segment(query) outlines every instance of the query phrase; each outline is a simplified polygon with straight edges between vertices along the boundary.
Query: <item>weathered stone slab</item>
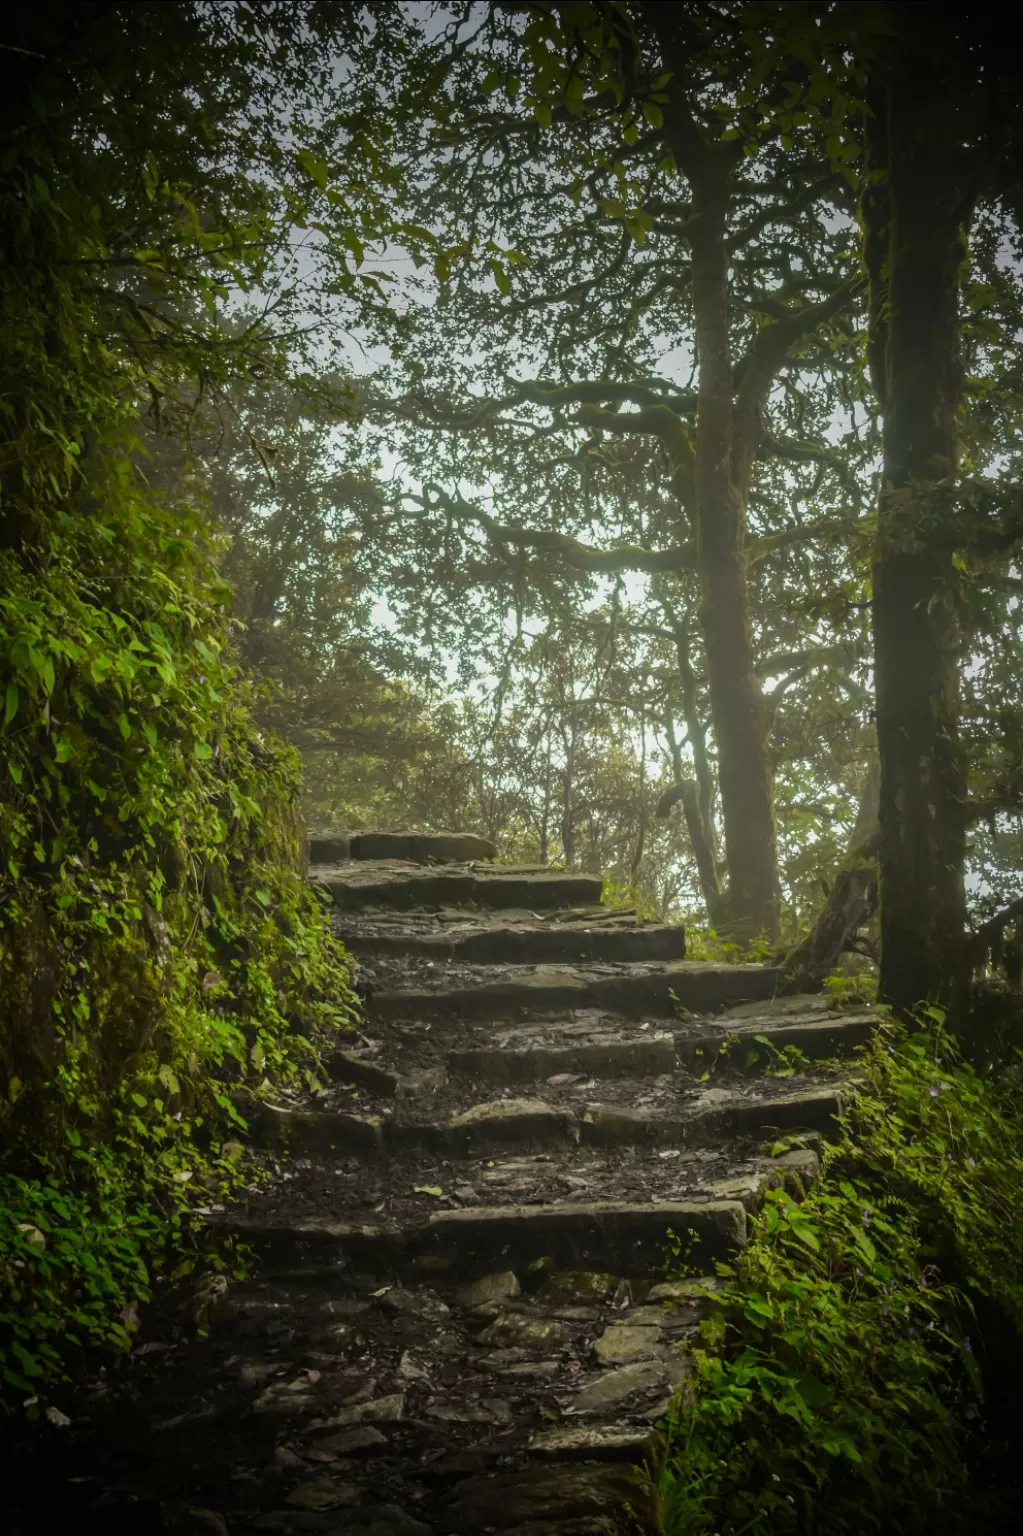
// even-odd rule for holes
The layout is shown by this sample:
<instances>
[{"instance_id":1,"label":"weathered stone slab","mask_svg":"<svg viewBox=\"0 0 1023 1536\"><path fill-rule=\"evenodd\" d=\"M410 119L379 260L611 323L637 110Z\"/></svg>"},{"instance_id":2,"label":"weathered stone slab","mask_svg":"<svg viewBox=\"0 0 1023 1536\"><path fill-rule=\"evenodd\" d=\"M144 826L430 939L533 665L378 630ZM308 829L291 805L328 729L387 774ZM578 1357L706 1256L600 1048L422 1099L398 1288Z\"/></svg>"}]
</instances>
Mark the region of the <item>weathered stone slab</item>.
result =
<instances>
[{"instance_id":1,"label":"weathered stone slab","mask_svg":"<svg viewBox=\"0 0 1023 1536\"><path fill-rule=\"evenodd\" d=\"M385 1124L383 1134L384 1146L395 1151L416 1149L465 1157L495 1153L512 1148L524 1150L532 1148L574 1147L578 1142L578 1122L572 1113L543 1101L522 1099L496 1101L480 1104L440 1122L417 1122L394 1119Z\"/></svg>"},{"instance_id":2,"label":"weathered stone slab","mask_svg":"<svg viewBox=\"0 0 1023 1536\"><path fill-rule=\"evenodd\" d=\"M377 907L405 911L476 905L496 909L522 908L531 911L556 909L582 902L599 902L602 888L601 879L566 871L533 871L498 865L423 865L410 862L353 860L343 864L310 866L310 879L330 893L335 907L342 911L363 911Z\"/></svg>"},{"instance_id":3,"label":"weathered stone slab","mask_svg":"<svg viewBox=\"0 0 1023 1536\"><path fill-rule=\"evenodd\" d=\"M522 1019L561 1011L594 1008L628 1017L673 1018L677 1004L694 1012L709 1011L741 996L770 996L781 977L778 968L765 966L729 966L680 961L676 963L638 964L605 971L566 965L520 967L498 978L484 973L475 984L380 991L370 1003L375 1015L388 1020L441 1014L467 1018Z\"/></svg>"},{"instance_id":4,"label":"weathered stone slab","mask_svg":"<svg viewBox=\"0 0 1023 1536\"><path fill-rule=\"evenodd\" d=\"M672 1305L700 1307L707 1305L708 1299L703 1293L707 1291L718 1293L723 1287L723 1282L718 1276L705 1276L696 1278L678 1281L659 1282L650 1289L646 1297L646 1304L667 1303L666 1313Z\"/></svg>"},{"instance_id":5,"label":"weathered stone slab","mask_svg":"<svg viewBox=\"0 0 1023 1536\"><path fill-rule=\"evenodd\" d=\"M501 1302L518 1297L521 1293L521 1285L514 1271L506 1270L486 1275L456 1293L456 1303L461 1309L470 1310L492 1302Z\"/></svg>"},{"instance_id":6,"label":"weathered stone slab","mask_svg":"<svg viewBox=\"0 0 1023 1536\"><path fill-rule=\"evenodd\" d=\"M351 1083L383 1097L395 1097L399 1090L401 1076L377 1064L374 1060L361 1056L353 1051L337 1050L327 1059L327 1067L330 1077L337 1082Z\"/></svg>"},{"instance_id":7,"label":"weathered stone slab","mask_svg":"<svg viewBox=\"0 0 1023 1536\"><path fill-rule=\"evenodd\" d=\"M474 898L475 877L471 869L417 866L410 863L378 864L353 862L334 865L310 866L310 879L327 891L337 909L357 911L374 907L388 907L400 910L470 904Z\"/></svg>"},{"instance_id":8,"label":"weathered stone slab","mask_svg":"<svg viewBox=\"0 0 1023 1536\"><path fill-rule=\"evenodd\" d=\"M786 1047L795 1047L810 1061L849 1056L871 1039L877 1027L879 1015L871 1009L841 1014L820 1009L812 1017L770 1016L750 1016L740 1009L740 1017L734 1020L728 1015L690 1036L680 1035L677 1041L680 1059L687 1067L696 1068L724 1055L730 1068L761 1072ZM759 1035L766 1036L770 1044L764 1044L755 1038Z\"/></svg>"},{"instance_id":9,"label":"weathered stone slab","mask_svg":"<svg viewBox=\"0 0 1023 1536\"><path fill-rule=\"evenodd\" d=\"M556 1320L538 1316L530 1316L517 1312L502 1312L476 1336L476 1342L482 1347L500 1349L550 1350L564 1344L568 1336L564 1325Z\"/></svg>"},{"instance_id":10,"label":"weathered stone slab","mask_svg":"<svg viewBox=\"0 0 1023 1536\"><path fill-rule=\"evenodd\" d=\"M506 1047L474 1047L452 1050L447 1057L449 1071L489 1086L508 1086L519 1083L541 1082L559 1073L578 1073L587 1076L612 1079L634 1076L655 1076L673 1072L676 1064L675 1041L669 1036L659 1038L646 1034L607 1031L600 1036L563 1045L529 1044Z\"/></svg>"},{"instance_id":11,"label":"weathered stone slab","mask_svg":"<svg viewBox=\"0 0 1023 1536\"><path fill-rule=\"evenodd\" d=\"M577 1142L578 1132L575 1116L569 1111L558 1108L542 1100L507 1099L478 1104L452 1117L447 1128L447 1139L451 1145L464 1145L467 1149L535 1144L546 1146Z\"/></svg>"},{"instance_id":12,"label":"weathered stone slab","mask_svg":"<svg viewBox=\"0 0 1023 1536\"><path fill-rule=\"evenodd\" d=\"M352 833L339 831L335 832L311 834L308 840L308 858L311 866L322 865L331 865L348 861L352 857L351 848Z\"/></svg>"},{"instance_id":13,"label":"weathered stone slab","mask_svg":"<svg viewBox=\"0 0 1023 1536\"><path fill-rule=\"evenodd\" d=\"M264 1259L270 1274L326 1263L336 1263L339 1274L348 1260L371 1267L379 1265L386 1269L404 1259L412 1234L371 1223L324 1219L264 1221L257 1217L226 1213L210 1218L210 1225L228 1232L250 1244Z\"/></svg>"},{"instance_id":14,"label":"weathered stone slab","mask_svg":"<svg viewBox=\"0 0 1023 1536\"><path fill-rule=\"evenodd\" d=\"M489 866L477 870L475 898L482 907L503 909L519 907L531 910L550 910L574 905L595 904L602 900L603 878L570 871L542 871L519 874L512 866Z\"/></svg>"},{"instance_id":15,"label":"weathered stone slab","mask_svg":"<svg viewBox=\"0 0 1023 1536\"><path fill-rule=\"evenodd\" d=\"M668 961L685 959L686 947L685 932L681 925L652 924L628 926L605 924L594 926L561 924L498 926L492 924L449 936L442 932L413 933L376 930L366 918L360 922L352 915L347 926L342 917L338 930L348 949L359 958L412 957L464 964L509 965L553 963Z\"/></svg>"},{"instance_id":16,"label":"weathered stone slab","mask_svg":"<svg viewBox=\"0 0 1023 1536\"><path fill-rule=\"evenodd\" d=\"M771 1160L768 1166L781 1170L783 1183L791 1191L798 1188L800 1183L805 1188L819 1179L821 1166L820 1157L816 1151L810 1148L796 1148Z\"/></svg>"},{"instance_id":17,"label":"weathered stone slab","mask_svg":"<svg viewBox=\"0 0 1023 1536\"><path fill-rule=\"evenodd\" d=\"M548 1255L560 1266L581 1268L607 1265L632 1274L661 1272L669 1229L681 1237L693 1229L701 1256L709 1260L725 1259L746 1241L746 1211L739 1202L693 1201L644 1205L622 1202L565 1203L560 1205L488 1207L435 1213L422 1240L436 1251L450 1252L465 1269L481 1271L505 1260L510 1269Z\"/></svg>"},{"instance_id":18,"label":"weathered stone slab","mask_svg":"<svg viewBox=\"0 0 1023 1536\"><path fill-rule=\"evenodd\" d=\"M680 1116L657 1116L647 1112L620 1107L592 1104L587 1106L581 1126L582 1144L602 1147L631 1146L665 1146L678 1144L682 1136L682 1121Z\"/></svg>"},{"instance_id":19,"label":"weathered stone slab","mask_svg":"<svg viewBox=\"0 0 1023 1536\"><path fill-rule=\"evenodd\" d=\"M683 1137L687 1145L701 1146L736 1137L765 1137L776 1132L813 1131L832 1138L837 1132L837 1118L842 1106L841 1088L816 1086L784 1094L726 1098L697 1108L685 1119Z\"/></svg>"},{"instance_id":20,"label":"weathered stone slab","mask_svg":"<svg viewBox=\"0 0 1023 1536\"><path fill-rule=\"evenodd\" d=\"M600 1412L620 1404L635 1394L664 1386L668 1379L666 1367L658 1360L640 1360L617 1369L604 1371L586 1381L571 1402L571 1411L581 1413Z\"/></svg>"},{"instance_id":21,"label":"weathered stone slab","mask_svg":"<svg viewBox=\"0 0 1023 1536\"><path fill-rule=\"evenodd\" d=\"M382 1148L381 1134L382 1120L376 1116L361 1116L336 1112L305 1111L265 1104L260 1107L258 1123L259 1138L267 1144L287 1146L291 1150L330 1152L367 1157L377 1156Z\"/></svg>"},{"instance_id":22,"label":"weathered stone slab","mask_svg":"<svg viewBox=\"0 0 1023 1536\"><path fill-rule=\"evenodd\" d=\"M595 1357L603 1364L621 1366L635 1362L659 1359L663 1341L662 1331L659 1325L627 1322L611 1325L595 1342L593 1348Z\"/></svg>"},{"instance_id":23,"label":"weathered stone slab","mask_svg":"<svg viewBox=\"0 0 1023 1536\"><path fill-rule=\"evenodd\" d=\"M707 1146L717 1141L756 1137L801 1129L828 1136L836 1133L842 1098L840 1089L813 1085L784 1094L728 1095L713 1089L714 1099L678 1114L659 1114L655 1111L635 1110L617 1105L587 1104L580 1128L581 1144L607 1148L631 1146ZM772 1180L764 1171L746 1177L751 1187L734 1196L749 1206L757 1191L783 1181L780 1162L778 1176ZM815 1177L810 1161L800 1171L811 1177Z\"/></svg>"},{"instance_id":24,"label":"weathered stone slab","mask_svg":"<svg viewBox=\"0 0 1023 1536\"><path fill-rule=\"evenodd\" d=\"M437 1293L428 1288L406 1289L402 1287L396 1287L385 1292L377 1301L379 1309L397 1316L412 1317L426 1321L439 1322L447 1317L450 1309Z\"/></svg>"},{"instance_id":25,"label":"weathered stone slab","mask_svg":"<svg viewBox=\"0 0 1023 1536\"><path fill-rule=\"evenodd\" d=\"M497 845L490 840L473 834L451 833L404 833L359 832L350 837L351 859L362 861L397 860L419 863L455 863L497 859Z\"/></svg>"},{"instance_id":26,"label":"weathered stone slab","mask_svg":"<svg viewBox=\"0 0 1023 1536\"><path fill-rule=\"evenodd\" d=\"M620 1283L619 1277L607 1272L588 1270L557 1270L550 1274L541 1288L539 1295L545 1305L554 1305L565 1303L589 1303L602 1301L614 1294Z\"/></svg>"},{"instance_id":27,"label":"weathered stone slab","mask_svg":"<svg viewBox=\"0 0 1023 1536\"><path fill-rule=\"evenodd\" d=\"M350 1405L329 1416L312 1422L308 1427L309 1432L344 1428L357 1425L400 1422L405 1416L405 1397L403 1393L393 1393L382 1397Z\"/></svg>"},{"instance_id":28,"label":"weathered stone slab","mask_svg":"<svg viewBox=\"0 0 1023 1536\"><path fill-rule=\"evenodd\" d=\"M548 1468L536 1467L520 1473L498 1474L472 1479L460 1485L442 1517L441 1530L454 1536L476 1536L488 1529L510 1531L534 1521L574 1520L580 1522L603 1516L612 1521L627 1501L640 1506L636 1481L625 1472L618 1473L594 1466Z\"/></svg>"},{"instance_id":29,"label":"weathered stone slab","mask_svg":"<svg viewBox=\"0 0 1023 1536\"><path fill-rule=\"evenodd\" d=\"M564 1425L539 1432L532 1437L529 1444L530 1454L539 1459L555 1461L624 1461L633 1462L640 1459L650 1440L650 1430L642 1427L607 1425Z\"/></svg>"}]
</instances>

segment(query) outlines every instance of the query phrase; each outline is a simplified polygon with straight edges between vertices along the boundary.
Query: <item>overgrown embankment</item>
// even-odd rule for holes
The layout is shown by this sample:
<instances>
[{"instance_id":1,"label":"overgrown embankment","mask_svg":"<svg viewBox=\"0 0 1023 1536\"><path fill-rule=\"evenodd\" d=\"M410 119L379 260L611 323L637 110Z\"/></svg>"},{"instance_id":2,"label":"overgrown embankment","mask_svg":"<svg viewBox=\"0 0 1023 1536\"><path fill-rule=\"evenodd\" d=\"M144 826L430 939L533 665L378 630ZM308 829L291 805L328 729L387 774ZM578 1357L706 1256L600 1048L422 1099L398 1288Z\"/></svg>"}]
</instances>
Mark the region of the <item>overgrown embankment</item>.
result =
<instances>
[{"instance_id":1,"label":"overgrown embankment","mask_svg":"<svg viewBox=\"0 0 1023 1536\"><path fill-rule=\"evenodd\" d=\"M674 1536L736 1533L999 1530L1015 1476L1013 1440L1019 1431L1017 1380L1023 1353L1023 1231L1018 1194L1023 1161L1023 1106L1018 1069L983 1077L965 1063L938 1010L929 1008L914 1031L888 1025L864 1058L865 1081L848 1105L838 1143L827 1155L823 1180L799 1203L783 1191L770 1191L756 1231L730 1278L705 1334L695 1390L677 1401L656 1478L664 1530Z\"/></svg>"},{"instance_id":2,"label":"overgrown embankment","mask_svg":"<svg viewBox=\"0 0 1023 1536\"><path fill-rule=\"evenodd\" d=\"M133 424L147 401L158 419L242 369L282 361L256 327L247 330L241 352L215 322L217 298L256 275L272 228L265 189L256 178L230 189L215 168L245 83L245 48L260 48L259 19L220 38L204 34L193 7L41 7L30 47L4 52L3 156L0 165L0 839L0 1402L30 1404L85 1350L126 1347L156 1272L181 1274L195 1261L200 1201L232 1179L247 1103L270 1080L315 1070L318 1041L345 1023L349 1001L343 957L302 877L295 754L254 726L251 688L232 664L227 603L200 495L185 484L169 499L151 490ZM222 114L208 119L207 70L217 79Z\"/></svg>"}]
</instances>

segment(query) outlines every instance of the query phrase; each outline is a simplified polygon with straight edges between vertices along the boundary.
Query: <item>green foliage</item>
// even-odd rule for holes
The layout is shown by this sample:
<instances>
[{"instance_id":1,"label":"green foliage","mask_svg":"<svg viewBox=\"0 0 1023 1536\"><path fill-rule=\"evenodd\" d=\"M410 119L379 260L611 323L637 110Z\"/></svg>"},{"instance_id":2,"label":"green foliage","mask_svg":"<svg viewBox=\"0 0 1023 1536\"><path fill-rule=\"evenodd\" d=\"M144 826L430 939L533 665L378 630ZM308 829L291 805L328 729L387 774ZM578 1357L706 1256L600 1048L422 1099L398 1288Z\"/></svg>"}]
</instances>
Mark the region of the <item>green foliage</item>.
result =
<instances>
[{"instance_id":1,"label":"green foliage","mask_svg":"<svg viewBox=\"0 0 1023 1536\"><path fill-rule=\"evenodd\" d=\"M852 973L840 966L823 978L822 989L830 1007L839 1007L846 1004L860 1002L873 1005L877 998L877 975L866 971Z\"/></svg>"},{"instance_id":2,"label":"green foliage","mask_svg":"<svg viewBox=\"0 0 1023 1536\"><path fill-rule=\"evenodd\" d=\"M158 420L172 418L183 399L255 370L270 373L287 365L282 342L260 325L228 328L216 310L230 283L244 290L266 267L277 215L268 180L222 177L216 158L255 85L251 69L278 7L225 31L195 7L48 7L23 21L50 29L18 64L19 133L5 137L0 172L0 742L0 1402L37 1399L87 1350L125 1350L156 1271L183 1274L194 1261L206 1202L237 1181L247 1107L270 1081L317 1073L319 1049L350 1017L345 958L300 870L297 757L253 722L254 691L232 661L226 588L217 574L218 547L187 473L163 496L150 484L136 422L147 399ZM284 11L279 60L295 58Z\"/></svg>"},{"instance_id":3,"label":"green foliage","mask_svg":"<svg viewBox=\"0 0 1023 1536\"><path fill-rule=\"evenodd\" d=\"M665 1531L675 1536L714 1532L827 1533L971 1529L968 1462L985 1386L969 1337L974 1304L994 1302L1007 1326L1019 1332L1023 1311L1023 1227L1017 1209L1023 1130L1017 1083L984 1081L962 1062L937 1010L928 1010L912 1032L887 1026L865 1057L866 1082L850 1101L838 1145L827 1153L825 1177L800 1202L781 1188L771 1191L735 1273L720 1266L727 1281L704 1328L695 1394L675 1402L655 1477Z\"/></svg>"},{"instance_id":4,"label":"green foliage","mask_svg":"<svg viewBox=\"0 0 1023 1536\"><path fill-rule=\"evenodd\" d=\"M768 1057L768 1064L765 1070L765 1075L779 1077L790 1077L807 1072L815 1066L798 1045L791 1043L778 1048L767 1035L759 1034L754 1037Z\"/></svg>"},{"instance_id":5,"label":"green foliage","mask_svg":"<svg viewBox=\"0 0 1023 1536\"><path fill-rule=\"evenodd\" d=\"M762 937L745 943L730 939L718 933L716 929L687 923L687 959L727 964L756 963L768 963L774 954L771 947Z\"/></svg>"}]
</instances>

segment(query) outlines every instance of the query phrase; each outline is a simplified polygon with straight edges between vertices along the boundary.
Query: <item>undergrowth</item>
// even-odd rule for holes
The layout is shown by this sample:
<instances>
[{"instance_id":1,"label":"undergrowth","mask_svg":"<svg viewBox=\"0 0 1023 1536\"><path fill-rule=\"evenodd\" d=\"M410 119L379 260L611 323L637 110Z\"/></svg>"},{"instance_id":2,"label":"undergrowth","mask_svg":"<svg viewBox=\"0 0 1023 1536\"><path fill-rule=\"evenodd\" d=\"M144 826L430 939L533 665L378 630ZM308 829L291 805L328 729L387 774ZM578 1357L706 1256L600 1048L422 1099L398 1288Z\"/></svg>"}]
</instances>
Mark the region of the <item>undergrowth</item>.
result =
<instances>
[{"instance_id":1,"label":"undergrowth","mask_svg":"<svg viewBox=\"0 0 1023 1536\"><path fill-rule=\"evenodd\" d=\"M321 1048L349 1019L346 961L301 871L297 757L254 725L252 688L232 662L229 609L201 491L184 476L171 498L153 490L136 428L147 402L159 424L240 372L281 369L281 350L254 324L233 340L215 318L229 284L244 292L274 237L270 198L257 176L221 185L216 159L249 89L248 55L262 56L261 18L232 22L218 43L193 7L67 8L45 13L68 33L18 62L24 97L0 158L0 765L0 1406L44 1410L56 1384L94 1351L126 1351L156 1274L184 1275L204 1246L203 1207L236 1183L248 1108L274 1082L317 1073ZM130 115L107 78L136 80L142 80ZM190 48L195 68L178 68Z\"/></svg>"},{"instance_id":2,"label":"undergrowth","mask_svg":"<svg viewBox=\"0 0 1023 1536\"><path fill-rule=\"evenodd\" d=\"M911 1031L887 1023L864 1058L865 1083L849 1101L837 1144L826 1152L824 1176L799 1202L783 1189L771 1190L736 1270L719 1266L727 1282L702 1330L695 1390L677 1400L667 1421L665 1442L652 1472L660 1529L672 1536L796 1533L802 1536L869 1532L962 1531L980 1529L983 1500L977 1477L993 1442L986 1402L1001 1350L1023 1334L1023 1228L1018 1197L1023 1149L1018 1080L1013 1074L986 1080L965 1064L937 1009L928 1009Z\"/></svg>"}]
</instances>

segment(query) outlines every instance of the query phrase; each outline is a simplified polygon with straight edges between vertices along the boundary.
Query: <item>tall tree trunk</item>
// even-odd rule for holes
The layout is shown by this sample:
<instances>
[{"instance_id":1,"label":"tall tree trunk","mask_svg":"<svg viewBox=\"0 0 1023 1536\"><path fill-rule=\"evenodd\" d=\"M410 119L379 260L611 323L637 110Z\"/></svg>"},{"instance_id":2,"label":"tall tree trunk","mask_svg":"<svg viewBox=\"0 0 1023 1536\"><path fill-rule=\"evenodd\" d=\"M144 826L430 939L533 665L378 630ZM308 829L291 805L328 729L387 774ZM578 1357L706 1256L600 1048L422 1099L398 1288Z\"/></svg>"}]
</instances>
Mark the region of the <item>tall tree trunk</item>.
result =
<instances>
[{"instance_id":1,"label":"tall tree trunk","mask_svg":"<svg viewBox=\"0 0 1023 1536\"><path fill-rule=\"evenodd\" d=\"M873 569L873 619L881 786L880 820L881 992L902 1013L921 1000L957 1001L965 982L965 907L963 881L966 784L959 734L960 636L948 483L956 473L958 453L956 418L962 382L958 317L960 274L965 254L963 227L970 210L973 166L962 146L964 131L948 103L957 96L948 75L959 72L955 63L942 69L921 37L898 58L875 97L879 110L872 132L868 169L887 171L887 196L864 203L867 265L871 280L871 360L877 373L883 360L884 470Z\"/></svg>"},{"instance_id":2,"label":"tall tree trunk","mask_svg":"<svg viewBox=\"0 0 1023 1536\"><path fill-rule=\"evenodd\" d=\"M732 364L729 341L728 258L725 240L731 165L720 158L716 148L706 147L686 168L693 190L691 222L692 290L699 369L695 481L696 543L701 592L700 616L706 652L712 723L716 743L729 884L725 925L734 933L752 937L762 931L774 940L779 932L777 856L763 701L755 668L749 619L744 552L745 509L733 476L734 426Z\"/></svg>"}]
</instances>

